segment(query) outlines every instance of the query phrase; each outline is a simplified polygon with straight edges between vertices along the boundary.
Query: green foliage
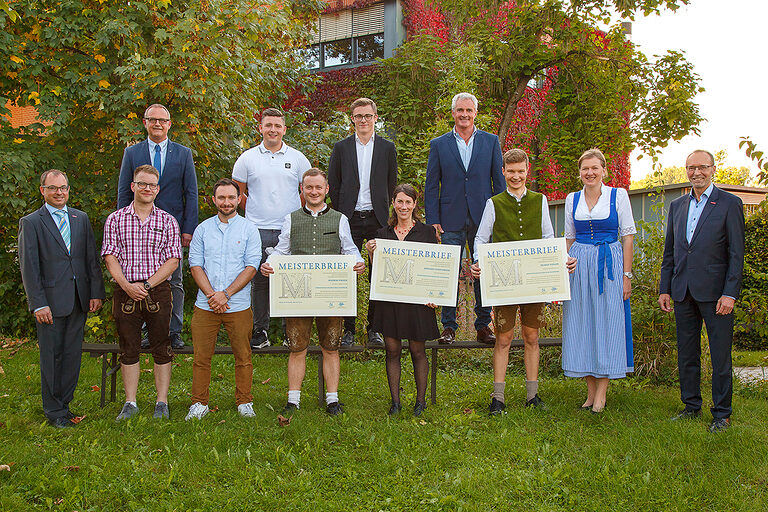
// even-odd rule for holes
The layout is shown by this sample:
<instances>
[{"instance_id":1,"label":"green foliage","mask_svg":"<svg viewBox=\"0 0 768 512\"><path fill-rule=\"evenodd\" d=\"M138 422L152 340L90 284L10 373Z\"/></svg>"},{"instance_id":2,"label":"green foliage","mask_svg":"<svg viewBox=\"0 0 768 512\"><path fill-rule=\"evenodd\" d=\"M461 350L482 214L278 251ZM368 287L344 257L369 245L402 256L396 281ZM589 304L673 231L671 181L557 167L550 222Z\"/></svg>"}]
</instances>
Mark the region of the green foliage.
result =
<instances>
[{"instance_id":1,"label":"green foliage","mask_svg":"<svg viewBox=\"0 0 768 512\"><path fill-rule=\"evenodd\" d=\"M757 149L756 143L752 142L749 137L743 137L738 147L745 150L746 155L752 159L756 163L760 170L756 178L756 185L763 186L768 184L768 159L765 159L764 152Z\"/></svg>"},{"instance_id":2,"label":"green foliage","mask_svg":"<svg viewBox=\"0 0 768 512\"><path fill-rule=\"evenodd\" d=\"M633 189L641 189L659 187L672 184L685 183L689 182L685 168L681 166L668 166L654 172L642 179L637 181L633 181L630 188Z\"/></svg>"},{"instance_id":3,"label":"green foliage","mask_svg":"<svg viewBox=\"0 0 768 512\"><path fill-rule=\"evenodd\" d=\"M745 225L745 251L742 287L741 293L735 307L735 323L734 344L745 349L768 349L768 204L764 201L756 213L748 218Z\"/></svg>"}]
</instances>

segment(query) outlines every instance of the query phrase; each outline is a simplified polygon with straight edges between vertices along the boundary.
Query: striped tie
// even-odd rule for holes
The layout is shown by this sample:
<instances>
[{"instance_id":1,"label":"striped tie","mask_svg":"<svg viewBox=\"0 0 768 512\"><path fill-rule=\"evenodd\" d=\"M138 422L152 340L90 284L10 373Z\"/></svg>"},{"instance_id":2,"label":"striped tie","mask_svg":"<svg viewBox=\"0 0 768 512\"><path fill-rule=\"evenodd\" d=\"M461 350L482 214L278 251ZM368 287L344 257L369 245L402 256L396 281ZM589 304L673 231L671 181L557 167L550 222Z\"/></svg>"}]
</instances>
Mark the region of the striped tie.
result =
<instances>
[{"instance_id":1,"label":"striped tie","mask_svg":"<svg viewBox=\"0 0 768 512\"><path fill-rule=\"evenodd\" d=\"M57 210L53 213L58 217L58 228L69 253L71 250L71 241L70 228L68 223L66 220L66 212L63 210Z\"/></svg>"}]
</instances>

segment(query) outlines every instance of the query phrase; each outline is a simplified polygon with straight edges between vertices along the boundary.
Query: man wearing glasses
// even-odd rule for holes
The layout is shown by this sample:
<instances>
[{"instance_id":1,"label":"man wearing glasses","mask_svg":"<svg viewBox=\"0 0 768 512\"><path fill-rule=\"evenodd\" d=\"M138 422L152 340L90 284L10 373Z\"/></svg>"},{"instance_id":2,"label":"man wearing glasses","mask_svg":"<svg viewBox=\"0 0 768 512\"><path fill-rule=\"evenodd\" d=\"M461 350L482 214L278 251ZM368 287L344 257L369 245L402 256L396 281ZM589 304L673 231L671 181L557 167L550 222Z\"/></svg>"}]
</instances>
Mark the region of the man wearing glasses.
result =
<instances>
[{"instance_id":1,"label":"man wearing glasses","mask_svg":"<svg viewBox=\"0 0 768 512\"><path fill-rule=\"evenodd\" d=\"M105 223L102 254L107 268L118 286L114 288L113 313L118 334L121 354L121 369L126 399L117 421L128 419L138 413L137 389L140 372L139 356L142 324L146 324L150 349L154 362L153 372L157 394L154 417L167 419L169 415L167 398L171 374L172 353L169 332L172 305L170 279L180 262L181 254L179 227L173 216L153 204L160 191L158 170L149 165L142 165L135 170L130 187L134 194L134 200L129 205L110 214Z\"/></svg>"},{"instance_id":2,"label":"man wearing glasses","mask_svg":"<svg viewBox=\"0 0 768 512\"><path fill-rule=\"evenodd\" d=\"M40 190L45 202L44 206L19 221L18 252L23 282L30 310L35 316L40 353L41 393L44 413L53 427L63 428L76 426L71 420L78 416L69 409L79 377L84 326L88 312L95 312L101 307L105 292L94 236L88 217L84 212L68 207L69 189L67 176L59 170L52 169L42 173Z\"/></svg>"},{"instance_id":3,"label":"man wearing glasses","mask_svg":"<svg viewBox=\"0 0 768 512\"><path fill-rule=\"evenodd\" d=\"M375 101L367 98L358 98L350 104L351 117L356 133L335 144L330 157L328 172L331 206L345 215L349 220L353 241L360 252L364 241L375 238L376 231L387 223L392 194L397 182L397 158L394 144L375 133L375 125L378 119ZM353 345L355 330L355 317L346 317L344 321L344 334L341 346ZM382 335L371 330L372 310L372 303L369 303L367 325L367 340L369 344L383 346Z\"/></svg>"},{"instance_id":4,"label":"man wearing glasses","mask_svg":"<svg viewBox=\"0 0 768 512\"><path fill-rule=\"evenodd\" d=\"M198 223L198 191L194 164L190 148L168 140L168 133L172 123L168 109L160 104L152 104L145 110L143 123L148 135L148 139L125 149L121 165L118 188L118 209L123 208L130 204L134 197L131 186L135 169L142 165L152 165L160 174L160 190L155 201L156 206L172 215L176 220L181 231L181 243L183 247L188 247ZM174 349L184 348L182 337L184 290L182 280L183 261L180 262L170 281L173 298L173 313L170 325L171 344ZM146 338L141 347L148 348Z\"/></svg>"},{"instance_id":5,"label":"man wearing glasses","mask_svg":"<svg viewBox=\"0 0 768 512\"><path fill-rule=\"evenodd\" d=\"M691 153L686 159L686 172L692 186L690 193L676 199L670 204L660 279L658 303L663 311L672 313L674 304L677 339L679 378L684 409L671 419L680 420L701 417L702 398L700 388L701 365L700 361L702 320L706 326L712 365L712 420L709 427L710 432L722 431L730 426L732 390L732 371L731 352L734 321L733 308L741 286L744 250L744 218L742 202L738 197L715 187L711 181L716 169L713 155L709 151L698 150Z\"/></svg>"}]
</instances>

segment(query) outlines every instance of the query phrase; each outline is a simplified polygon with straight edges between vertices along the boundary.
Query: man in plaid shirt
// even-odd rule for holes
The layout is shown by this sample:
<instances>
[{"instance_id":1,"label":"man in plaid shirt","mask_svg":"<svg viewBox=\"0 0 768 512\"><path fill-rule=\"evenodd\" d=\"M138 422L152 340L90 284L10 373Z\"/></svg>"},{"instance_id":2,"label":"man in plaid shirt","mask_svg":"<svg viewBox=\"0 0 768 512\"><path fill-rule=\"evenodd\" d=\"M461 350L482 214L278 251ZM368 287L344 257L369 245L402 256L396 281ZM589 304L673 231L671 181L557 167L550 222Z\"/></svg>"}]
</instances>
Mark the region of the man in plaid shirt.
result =
<instances>
[{"instance_id":1,"label":"man in plaid shirt","mask_svg":"<svg viewBox=\"0 0 768 512\"><path fill-rule=\"evenodd\" d=\"M154 361L154 373L157 396L154 418L169 418L167 400L173 355L169 334L169 326L172 309L172 299L169 281L181 258L180 230L177 221L168 213L155 206L154 201L159 191L159 172L149 164L135 168L131 189L135 197L131 204L112 213L105 222L102 254L107 268L118 286L114 289L113 314L118 332L121 354L121 368L126 400L117 421L128 419L138 413L136 398L140 369L139 358L142 324L146 322L151 351Z\"/></svg>"}]
</instances>

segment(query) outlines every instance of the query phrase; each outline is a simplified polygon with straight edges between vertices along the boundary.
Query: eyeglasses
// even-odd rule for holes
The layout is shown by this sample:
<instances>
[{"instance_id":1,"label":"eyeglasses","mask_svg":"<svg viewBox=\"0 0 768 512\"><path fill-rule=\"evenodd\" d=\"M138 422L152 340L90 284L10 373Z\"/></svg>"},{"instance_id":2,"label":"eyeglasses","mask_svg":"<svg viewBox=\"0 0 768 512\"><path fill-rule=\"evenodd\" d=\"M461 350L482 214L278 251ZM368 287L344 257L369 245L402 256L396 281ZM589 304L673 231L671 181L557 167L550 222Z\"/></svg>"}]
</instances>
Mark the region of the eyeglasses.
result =
<instances>
[{"instance_id":1,"label":"eyeglasses","mask_svg":"<svg viewBox=\"0 0 768 512\"><path fill-rule=\"evenodd\" d=\"M165 124L171 121L169 118L149 118L145 117L144 120L148 122L150 124L154 124L156 123Z\"/></svg>"},{"instance_id":2,"label":"eyeglasses","mask_svg":"<svg viewBox=\"0 0 768 512\"><path fill-rule=\"evenodd\" d=\"M358 114L351 117L355 121L362 121L360 120L370 121L374 118L374 114Z\"/></svg>"},{"instance_id":3,"label":"eyeglasses","mask_svg":"<svg viewBox=\"0 0 768 512\"><path fill-rule=\"evenodd\" d=\"M135 182L133 182L138 188L142 190L147 189L154 191L158 188L158 183Z\"/></svg>"},{"instance_id":4,"label":"eyeglasses","mask_svg":"<svg viewBox=\"0 0 768 512\"><path fill-rule=\"evenodd\" d=\"M70 189L69 185L58 186L50 185L48 186L43 186L41 187L52 193L54 193L58 191L62 192L66 192Z\"/></svg>"},{"instance_id":5,"label":"eyeglasses","mask_svg":"<svg viewBox=\"0 0 768 512\"><path fill-rule=\"evenodd\" d=\"M711 167L715 167L712 165L691 165L686 167L686 170L689 172L703 171Z\"/></svg>"}]
</instances>

